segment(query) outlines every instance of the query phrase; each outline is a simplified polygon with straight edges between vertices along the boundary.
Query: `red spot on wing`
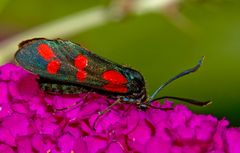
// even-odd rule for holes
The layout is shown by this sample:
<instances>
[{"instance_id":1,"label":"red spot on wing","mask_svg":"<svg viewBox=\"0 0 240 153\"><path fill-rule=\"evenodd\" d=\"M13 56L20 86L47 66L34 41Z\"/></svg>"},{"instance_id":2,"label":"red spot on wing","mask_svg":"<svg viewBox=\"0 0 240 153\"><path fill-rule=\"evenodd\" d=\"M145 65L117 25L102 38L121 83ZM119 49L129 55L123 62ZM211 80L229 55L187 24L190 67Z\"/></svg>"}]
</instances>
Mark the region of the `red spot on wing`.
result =
<instances>
[{"instance_id":1,"label":"red spot on wing","mask_svg":"<svg viewBox=\"0 0 240 153\"><path fill-rule=\"evenodd\" d=\"M85 80L87 76L87 72L85 71L84 70L88 64L88 60L87 57L83 56L85 55L79 54L74 60L74 64L77 69L78 67L78 70L76 74L76 78L80 81L84 81Z\"/></svg>"},{"instance_id":2,"label":"red spot on wing","mask_svg":"<svg viewBox=\"0 0 240 153\"><path fill-rule=\"evenodd\" d=\"M110 82L110 83L119 85L120 84L124 84L128 82L126 78L119 72L115 70L107 70L109 71L105 71L102 75L102 78Z\"/></svg>"},{"instance_id":3,"label":"red spot on wing","mask_svg":"<svg viewBox=\"0 0 240 153\"><path fill-rule=\"evenodd\" d=\"M108 91L116 92L121 93L127 93L128 92L128 88L124 85L117 85L109 83L109 84L103 86L104 89Z\"/></svg>"},{"instance_id":4,"label":"red spot on wing","mask_svg":"<svg viewBox=\"0 0 240 153\"><path fill-rule=\"evenodd\" d=\"M60 67L60 62L57 60L53 60L47 64L47 70L49 74L56 74L58 71Z\"/></svg>"},{"instance_id":5,"label":"red spot on wing","mask_svg":"<svg viewBox=\"0 0 240 153\"><path fill-rule=\"evenodd\" d=\"M52 49L46 44L40 44L37 49L40 56L44 58L45 60L49 60L55 56L55 55Z\"/></svg>"},{"instance_id":6,"label":"red spot on wing","mask_svg":"<svg viewBox=\"0 0 240 153\"><path fill-rule=\"evenodd\" d=\"M129 92L128 91L128 89L125 84L129 81L119 72L115 70L107 70L109 71L105 71L102 75L102 78L110 82L102 87L104 88L104 89L108 91L123 93Z\"/></svg>"},{"instance_id":7,"label":"red spot on wing","mask_svg":"<svg viewBox=\"0 0 240 153\"><path fill-rule=\"evenodd\" d=\"M74 65L79 69L83 69L87 66L88 62L87 56L86 58L85 56L80 54L80 55L77 56L74 61Z\"/></svg>"},{"instance_id":8,"label":"red spot on wing","mask_svg":"<svg viewBox=\"0 0 240 153\"><path fill-rule=\"evenodd\" d=\"M87 75L86 71L81 70L77 70L79 71L76 73L76 78L80 81L84 81L85 80Z\"/></svg>"}]
</instances>

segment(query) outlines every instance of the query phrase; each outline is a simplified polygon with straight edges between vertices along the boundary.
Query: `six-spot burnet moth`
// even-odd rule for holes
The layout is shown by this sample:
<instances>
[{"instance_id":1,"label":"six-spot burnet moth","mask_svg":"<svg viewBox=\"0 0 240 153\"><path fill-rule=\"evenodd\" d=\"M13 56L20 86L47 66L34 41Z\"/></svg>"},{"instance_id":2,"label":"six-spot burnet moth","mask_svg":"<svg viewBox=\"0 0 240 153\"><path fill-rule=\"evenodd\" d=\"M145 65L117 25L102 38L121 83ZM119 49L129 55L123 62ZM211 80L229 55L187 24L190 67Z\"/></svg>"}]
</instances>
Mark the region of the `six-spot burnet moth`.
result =
<instances>
[{"instance_id":1,"label":"six-spot burnet moth","mask_svg":"<svg viewBox=\"0 0 240 153\"><path fill-rule=\"evenodd\" d=\"M26 40L19 44L19 50L16 52L15 57L17 63L27 70L35 74L39 75L38 81L41 89L48 93L73 94L77 94L89 92L93 92L105 95L110 98L116 100L106 109L99 113L99 116L110 109L113 106L119 103L136 104L141 110L145 110L150 107L152 108L163 109L151 105L153 101L167 98L179 100L196 105L203 106L207 105L210 101L203 102L195 100L170 96L166 96L155 98L155 97L163 88L176 79L188 74L196 71L202 65L203 58L201 58L197 65L194 67L184 71L169 80L158 88L151 97L147 97L144 78L139 72L131 68L120 65L99 56L82 47L81 46L70 41L58 39L52 40L41 38L34 38L36 39ZM64 110L63 108L58 110Z\"/></svg>"}]
</instances>

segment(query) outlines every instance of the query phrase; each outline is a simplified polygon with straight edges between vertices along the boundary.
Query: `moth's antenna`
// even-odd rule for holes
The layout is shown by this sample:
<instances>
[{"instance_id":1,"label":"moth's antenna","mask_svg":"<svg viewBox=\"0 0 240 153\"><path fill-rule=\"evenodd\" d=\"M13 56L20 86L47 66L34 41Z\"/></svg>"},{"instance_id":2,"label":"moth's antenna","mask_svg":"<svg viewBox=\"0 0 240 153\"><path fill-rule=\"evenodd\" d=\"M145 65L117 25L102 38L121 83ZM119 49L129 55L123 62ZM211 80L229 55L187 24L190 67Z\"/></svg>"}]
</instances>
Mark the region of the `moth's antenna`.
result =
<instances>
[{"instance_id":1,"label":"moth's antenna","mask_svg":"<svg viewBox=\"0 0 240 153\"><path fill-rule=\"evenodd\" d=\"M202 106L206 106L212 103L212 101L208 100L210 101L200 101L192 99L187 98L183 98L171 96L165 96L157 98L156 98L148 102L150 103L157 100L166 99L170 99L179 100L193 105Z\"/></svg>"},{"instance_id":2,"label":"moth's antenna","mask_svg":"<svg viewBox=\"0 0 240 153\"><path fill-rule=\"evenodd\" d=\"M182 77L186 75L194 72L199 69L199 68L202 64L204 57L204 55L199 61L197 65L192 68L186 70L173 77L159 87L152 95L149 99L147 103L151 103L151 102L158 93L166 86L175 80Z\"/></svg>"}]
</instances>

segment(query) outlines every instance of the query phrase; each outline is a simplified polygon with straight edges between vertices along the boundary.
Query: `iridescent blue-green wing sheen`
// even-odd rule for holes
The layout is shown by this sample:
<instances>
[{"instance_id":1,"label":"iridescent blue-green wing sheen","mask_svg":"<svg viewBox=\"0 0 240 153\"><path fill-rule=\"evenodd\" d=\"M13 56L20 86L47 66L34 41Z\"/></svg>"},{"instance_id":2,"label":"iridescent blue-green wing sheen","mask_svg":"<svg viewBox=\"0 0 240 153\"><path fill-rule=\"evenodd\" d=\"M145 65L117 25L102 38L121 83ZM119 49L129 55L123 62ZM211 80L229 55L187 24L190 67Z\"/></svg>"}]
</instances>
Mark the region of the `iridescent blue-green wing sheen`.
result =
<instances>
[{"instance_id":1,"label":"iridescent blue-green wing sheen","mask_svg":"<svg viewBox=\"0 0 240 153\"><path fill-rule=\"evenodd\" d=\"M31 72L39 75L39 79L38 81L41 89L49 93L72 94L76 94L86 92L89 90L85 87L80 85L69 84L68 80L75 80L74 74L77 72L77 68L72 65L70 60L65 55L67 52L60 47L62 43L61 40L54 40L54 41L38 38L40 39L36 39L28 40L23 42L19 45L19 49L15 56L16 61L23 67Z\"/></svg>"},{"instance_id":2,"label":"iridescent blue-green wing sheen","mask_svg":"<svg viewBox=\"0 0 240 153\"><path fill-rule=\"evenodd\" d=\"M140 90L144 85L144 81L140 73L136 71L126 67L117 64L96 55L84 48L77 44L67 41L59 39L51 40L40 38L34 39L25 41L20 44L17 52L15 56L16 61L23 67L33 73L38 74L42 78L43 78L59 82L63 82L66 84L80 85L96 89L103 90L116 93L130 93L136 90ZM142 83L139 87L139 81Z\"/></svg>"},{"instance_id":3,"label":"iridescent blue-green wing sheen","mask_svg":"<svg viewBox=\"0 0 240 153\"><path fill-rule=\"evenodd\" d=\"M59 46L60 41L49 41L45 39L32 39L34 40L29 40L24 42L19 45L19 50L15 53L15 58L18 64L19 64L27 70L28 70L33 73L37 74L41 77L45 78L52 79L59 81L72 80L75 78L69 74L73 73L77 71L77 68L73 67L70 63L66 62L66 57L63 55L61 46Z\"/></svg>"}]
</instances>

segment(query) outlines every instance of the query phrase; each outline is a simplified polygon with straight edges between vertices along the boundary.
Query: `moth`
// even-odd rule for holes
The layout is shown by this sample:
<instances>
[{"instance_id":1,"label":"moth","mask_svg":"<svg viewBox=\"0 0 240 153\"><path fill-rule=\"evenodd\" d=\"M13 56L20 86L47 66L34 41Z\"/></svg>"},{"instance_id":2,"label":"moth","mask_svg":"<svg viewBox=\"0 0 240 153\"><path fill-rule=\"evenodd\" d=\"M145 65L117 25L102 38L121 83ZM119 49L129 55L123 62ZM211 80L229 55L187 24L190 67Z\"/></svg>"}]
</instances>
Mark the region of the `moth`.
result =
<instances>
[{"instance_id":1,"label":"moth","mask_svg":"<svg viewBox=\"0 0 240 153\"><path fill-rule=\"evenodd\" d=\"M163 84L149 97L147 95L144 78L141 73L131 68L121 65L99 56L93 53L87 49L77 44L67 40L57 39L52 40L43 38L36 38L24 41L19 44L19 48L15 55L16 62L25 69L39 76L38 82L41 89L47 93L60 94L78 94L82 93L93 92L107 96L107 97L115 100L115 102L106 109L99 113L100 115L109 110L113 106L120 103L134 104L143 111L150 107L157 108L151 104L153 101L167 98L179 100L200 106L204 106L210 103L210 101L199 101L191 99L170 96L166 96L155 98L158 93L166 86L173 81L181 77L196 71L201 65L203 60L203 56L200 60L197 65L192 68L186 70L173 77Z\"/></svg>"}]
</instances>

